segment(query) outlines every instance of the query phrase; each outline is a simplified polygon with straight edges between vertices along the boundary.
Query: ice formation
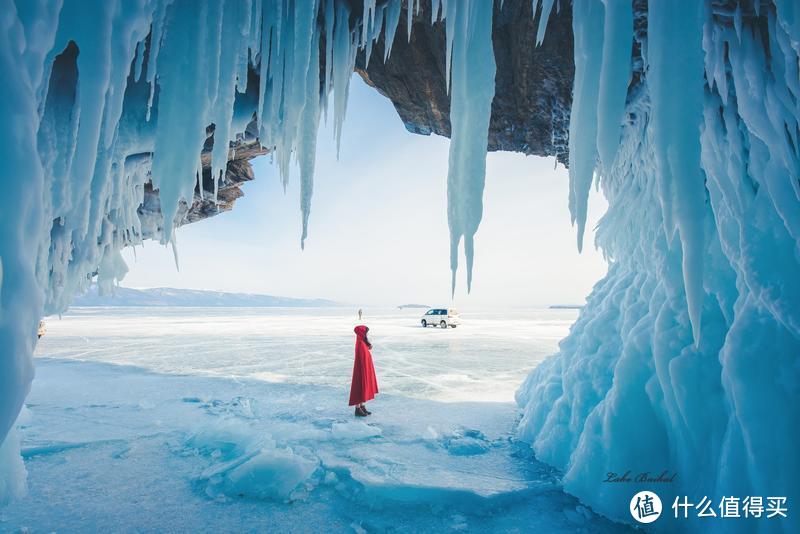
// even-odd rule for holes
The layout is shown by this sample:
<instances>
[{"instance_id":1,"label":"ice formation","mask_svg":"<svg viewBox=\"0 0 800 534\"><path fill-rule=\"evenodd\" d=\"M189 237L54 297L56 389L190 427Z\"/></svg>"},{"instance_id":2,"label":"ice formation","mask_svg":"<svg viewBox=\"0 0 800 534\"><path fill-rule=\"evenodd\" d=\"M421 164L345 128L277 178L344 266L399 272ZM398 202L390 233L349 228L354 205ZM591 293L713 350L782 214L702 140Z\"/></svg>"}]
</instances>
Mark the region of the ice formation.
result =
<instances>
[{"instance_id":1,"label":"ice formation","mask_svg":"<svg viewBox=\"0 0 800 534\"><path fill-rule=\"evenodd\" d=\"M635 20L623 2L574 0L576 80L570 144L571 210L582 234L587 190L596 174L610 207L598 227L597 242L610 261L609 273L595 287L559 353L534 370L516 395L525 412L519 430L532 444L538 458L563 470L566 489L603 514L622 521L628 519L629 486L602 482L608 472L675 470L678 480L660 496L669 506L674 496L781 495L796 503L800 497L800 459L796 453L800 424L800 165L798 154L800 19L796 2L750 3L649 2L646 8L634 1ZM708 522L691 528L734 529L735 525ZM789 522L760 525L762 529L792 530Z\"/></svg>"},{"instance_id":2,"label":"ice formation","mask_svg":"<svg viewBox=\"0 0 800 534\"><path fill-rule=\"evenodd\" d=\"M363 48L369 61L373 42L384 32L388 43L397 35L402 0L363 0L363 17L352 16L351 2L340 0L90 0L2 0L2 49L0 71L6 75L0 112L9 121L0 138L1 154L8 166L3 183L16 195L4 195L0 212L0 340L5 350L0 363L0 436L5 437L18 414L33 377L31 357L38 320L45 313L60 312L96 278L100 288L108 288L127 272L119 250L151 236L175 247L174 230L197 195L203 197L201 151L212 140L211 169L215 195L234 141L255 138L271 152L285 182L293 159L298 163L301 184L302 246L306 239L313 183L316 137L321 114L328 111L328 95L333 92L333 118L338 143L357 51ZM489 109L494 89L494 81L482 79L494 71L491 43L492 2L467 4L441 1L434 16L446 17L453 58L453 100L465 110L463 125L454 125L453 166L465 175L452 175L451 223L457 236L465 236L471 266L471 238L479 223ZM151 187L158 191L158 207L149 206L145 193ZM492 60L489 66L476 66L469 57L474 54ZM409 37L412 16L421 6L412 0L406 23Z\"/></svg>"},{"instance_id":3,"label":"ice formation","mask_svg":"<svg viewBox=\"0 0 800 534\"><path fill-rule=\"evenodd\" d=\"M560 352L533 372L517 394L525 413L520 428L539 458L563 470L566 489L611 518L627 518L627 488L601 484L607 471L653 470L652 458L682 474L672 491L687 494L782 494L797 503L800 460L794 450L800 426L800 194L798 145L800 112L800 13L795 0L643 2L574 0L575 82L570 127L570 209L582 247L589 187L597 180L610 204L596 238L610 261L609 275L598 283ZM363 0L363 17L351 17L350 2L339 0L114 0L0 0L0 72L5 73L0 111L7 121L0 144L6 194L0 200L0 437L7 435L29 390L36 325L42 313L60 311L94 276L105 287L125 273L119 250L151 234L174 244L174 226L195 194L201 150L213 130L213 178L224 169L230 146L241 132L256 132L287 180L293 157L300 169L303 234L306 238L313 181L316 129L333 93L332 115L338 139L347 104L347 88L358 49L369 57L376 37L396 38L403 4L410 21L420 2ZM491 13L503 3L432 0L432 19L444 18L452 126L448 202L453 270L463 237L469 281L484 180L486 133L494 93ZM138 211L148 181L159 190L161 221ZM559 4L542 0L536 40L546 39L547 17ZM261 458L258 468L268 469L273 459ZM0 473L21 473L7 464ZM13 456L6 439L2 456Z\"/></svg>"},{"instance_id":4,"label":"ice formation","mask_svg":"<svg viewBox=\"0 0 800 534\"><path fill-rule=\"evenodd\" d=\"M471 287L472 264L474 252L474 237L482 216L482 198L484 186L489 123L495 88L495 62L491 36L492 32L492 2L470 2L462 5L451 1L446 7L447 13L447 65L451 87L451 122L452 132L449 157L448 186L448 222L450 229L450 257L452 276L452 291L455 291L459 241L463 237L467 268L467 286Z\"/></svg>"}]
</instances>

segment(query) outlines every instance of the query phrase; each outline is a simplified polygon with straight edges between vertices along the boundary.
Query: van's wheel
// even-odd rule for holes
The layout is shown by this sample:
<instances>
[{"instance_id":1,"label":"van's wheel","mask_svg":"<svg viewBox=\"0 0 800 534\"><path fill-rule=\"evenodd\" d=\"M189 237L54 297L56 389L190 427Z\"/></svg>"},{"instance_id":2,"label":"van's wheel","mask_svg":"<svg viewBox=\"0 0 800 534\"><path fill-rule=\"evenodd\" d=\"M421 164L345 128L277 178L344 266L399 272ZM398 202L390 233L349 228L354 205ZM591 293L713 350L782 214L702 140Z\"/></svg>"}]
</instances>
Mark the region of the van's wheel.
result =
<instances>
[{"instance_id":1,"label":"van's wheel","mask_svg":"<svg viewBox=\"0 0 800 534\"><path fill-rule=\"evenodd\" d=\"M454 324L449 326L451 326L451 328L456 328L457 325Z\"/></svg>"},{"instance_id":2,"label":"van's wheel","mask_svg":"<svg viewBox=\"0 0 800 534\"><path fill-rule=\"evenodd\" d=\"M427 322L424 318L421 322L422 327L427 327L428 325L427 326Z\"/></svg>"},{"instance_id":3,"label":"van's wheel","mask_svg":"<svg viewBox=\"0 0 800 534\"><path fill-rule=\"evenodd\" d=\"M447 324L446 321L442 320L440 323L440 327L445 329L447 328Z\"/></svg>"}]
</instances>

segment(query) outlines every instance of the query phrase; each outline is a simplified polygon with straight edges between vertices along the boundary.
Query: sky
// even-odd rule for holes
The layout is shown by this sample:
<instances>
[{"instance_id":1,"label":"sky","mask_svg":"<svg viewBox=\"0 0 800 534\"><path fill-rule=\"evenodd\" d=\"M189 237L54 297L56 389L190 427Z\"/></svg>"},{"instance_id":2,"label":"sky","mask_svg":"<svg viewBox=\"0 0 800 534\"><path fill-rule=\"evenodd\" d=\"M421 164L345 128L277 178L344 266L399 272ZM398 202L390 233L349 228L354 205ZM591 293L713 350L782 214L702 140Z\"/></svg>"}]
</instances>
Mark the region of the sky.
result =
<instances>
[{"instance_id":1,"label":"sky","mask_svg":"<svg viewBox=\"0 0 800 534\"><path fill-rule=\"evenodd\" d=\"M475 260L472 291L467 295L465 270L459 271L455 296L451 301L446 192L449 139L408 133L390 101L354 75L338 160L331 121L320 127L309 232L304 252L300 248L301 225L298 171L294 168L286 193L268 156L254 160L255 180L243 186L244 197L237 200L233 210L177 230L178 270L171 249L152 241L123 253L131 271L120 284L127 287L168 287L254 293L307 298L325 298L359 306L375 306L420 303L432 306L525 307L580 303L608 269L600 251L594 248L594 228L607 206L602 194L592 190L584 249L579 255L568 209L568 173L552 159L503 152L488 154L483 219L475 240Z\"/></svg>"}]
</instances>

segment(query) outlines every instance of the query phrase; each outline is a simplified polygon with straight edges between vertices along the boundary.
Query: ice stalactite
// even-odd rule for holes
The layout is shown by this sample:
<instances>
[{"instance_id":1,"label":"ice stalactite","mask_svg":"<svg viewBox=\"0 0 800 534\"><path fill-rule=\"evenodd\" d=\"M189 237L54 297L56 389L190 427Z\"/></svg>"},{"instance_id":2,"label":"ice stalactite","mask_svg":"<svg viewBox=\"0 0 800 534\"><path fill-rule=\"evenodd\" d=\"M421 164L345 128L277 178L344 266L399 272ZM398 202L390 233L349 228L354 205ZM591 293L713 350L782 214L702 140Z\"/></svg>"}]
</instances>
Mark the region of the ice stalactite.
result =
<instances>
[{"instance_id":1,"label":"ice stalactite","mask_svg":"<svg viewBox=\"0 0 800 534\"><path fill-rule=\"evenodd\" d=\"M676 496L687 496L690 502L732 496L785 496L789 503L800 500L800 461L794 449L800 434L800 277L800 195L798 37L795 6L764 2L756 12L750 4L694 3L634 2L634 16L647 18L634 32L633 61L621 51L630 47L617 32L631 28L631 15L614 2L605 2L605 23L587 28L584 7L576 1L574 18L576 71L575 106L582 106L588 57L600 71L592 76L599 107L573 108L570 157L586 182L594 168L610 207L598 226L597 242L610 261L609 273L596 286L559 352L532 372L517 394L524 411L519 434L531 442L538 458L563 470L565 489L606 516L630 522L628 504L635 488L657 491L667 511L653 526L665 530L794 531L793 519L756 524L675 520L669 507ZM608 473L658 473L677 473L673 484L604 484ZM627 81L625 110L618 123L620 75ZM586 131L597 131L596 144L587 138Z\"/></svg>"},{"instance_id":2,"label":"ice stalactite","mask_svg":"<svg viewBox=\"0 0 800 534\"><path fill-rule=\"evenodd\" d=\"M311 43L309 71L315 74L307 76L305 91L305 101L301 117L301 125L299 130L298 151L301 185L301 203L302 225L301 248L304 248L308 232L308 220L310 212L311 198L313 190L314 168L316 153L316 143L320 116L319 83L317 72L319 72L319 32L313 32L313 38Z\"/></svg>"},{"instance_id":3,"label":"ice stalactite","mask_svg":"<svg viewBox=\"0 0 800 534\"><path fill-rule=\"evenodd\" d=\"M596 160L597 142L598 87L600 82L603 47L602 25L597 22L603 20L604 9L602 3L594 0L575 0L573 7L573 27L575 43L575 76L569 135L569 173L570 177L569 206L573 225L577 222L577 249L582 250L587 210L587 204Z\"/></svg>"},{"instance_id":4,"label":"ice stalactite","mask_svg":"<svg viewBox=\"0 0 800 534\"><path fill-rule=\"evenodd\" d=\"M633 14L628 3L611 0L604 0L603 6L608 15L603 17L604 23L602 49L602 61L600 65L599 86L597 98L597 151L602 173L603 165L611 166L615 158L620 138L620 126L623 120L628 86L630 80L633 37Z\"/></svg>"},{"instance_id":5,"label":"ice stalactite","mask_svg":"<svg viewBox=\"0 0 800 534\"><path fill-rule=\"evenodd\" d=\"M451 80L451 108L450 112L452 133L449 156L448 185L448 222L450 230L450 261L452 273L452 291L455 291L459 244L463 237L466 264L468 290L471 286L475 236L482 216L482 201L485 177L489 122L491 115L491 104L494 97L496 68L492 40L492 2L472 2L464 4L450 1L446 6L448 68Z\"/></svg>"},{"instance_id":6,"label":"ice stalactite","mask_svg":"<svg viewBox=\"0 0 800 534\"><path fill-rule=\"evenodd\" d=\"M534 13L536 5L541 7L541 11L538 28L537 29L537 37L536 39L537 45L541 44L544 38L548 21L553 8L554 0L534 0Z\"/></svg>"},{"instance_id":7,"label":"ice stalactite","mask_svg":"<svg viewBox=\"0 0 800 534\"><path fill-rule=\"evenodd\" d=\"M651 117L653 133L653 145L657 161L653 169L658 187L668 244L672 247L674 236L681 248L682 268L687 305L695 341L699 343L703 295L704 220L706 201L703 172L700 163L700 142L699 135L704 95L703 22L706 6L696 2L687 3L677 17L672 7L655 1L648 9L648 68L647 77L651 100Z\"/></svg>"}]
</instances>

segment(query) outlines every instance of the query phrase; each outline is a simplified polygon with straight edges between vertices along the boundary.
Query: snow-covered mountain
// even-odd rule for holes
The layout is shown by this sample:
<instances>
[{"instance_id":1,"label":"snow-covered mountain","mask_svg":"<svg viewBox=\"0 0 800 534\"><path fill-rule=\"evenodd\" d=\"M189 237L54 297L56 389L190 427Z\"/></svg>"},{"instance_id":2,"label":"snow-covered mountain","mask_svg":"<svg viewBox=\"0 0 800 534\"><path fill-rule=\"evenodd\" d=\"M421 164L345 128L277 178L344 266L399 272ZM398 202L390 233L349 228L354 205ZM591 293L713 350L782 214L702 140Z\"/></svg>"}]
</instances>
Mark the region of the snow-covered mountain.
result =
<instances>
[{"instance_id":1,"label":"snow-covered mountain","mask_svg":"<svg viewBox=\"0 0 800 534\"><path fill-rule=\"evenodd\" d=\"M116 287L111 295L100 295L97 286L92 286L85 294L78 297L73 301L73 306L84 307L106 306L209 307L321 307L340 306L344 304L324 299L307 299L247 293L234 293L200 290L168 288L154 288L138 289L122 287Z\"/></svg>"}]
</instances>

